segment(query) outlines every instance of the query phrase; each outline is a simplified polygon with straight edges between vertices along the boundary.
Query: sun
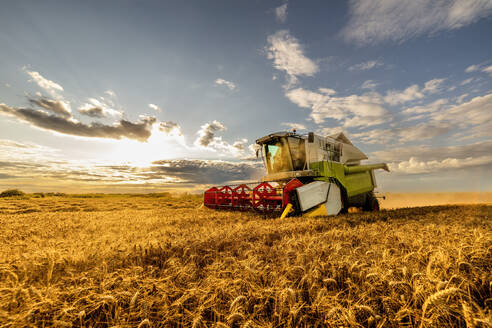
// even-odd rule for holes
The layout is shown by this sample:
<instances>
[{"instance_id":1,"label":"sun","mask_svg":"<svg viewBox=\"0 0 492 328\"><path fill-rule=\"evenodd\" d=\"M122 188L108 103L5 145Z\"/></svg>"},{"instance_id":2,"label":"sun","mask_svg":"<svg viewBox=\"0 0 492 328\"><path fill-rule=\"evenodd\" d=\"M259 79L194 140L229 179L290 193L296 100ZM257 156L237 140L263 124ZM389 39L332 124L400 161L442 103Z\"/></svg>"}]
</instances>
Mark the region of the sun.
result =
<instances>
[{"instance_id":1,"label":"sun","mask_svg":"<svg viewBox=\"0 0 492 328\"><path fill-rule=\"evenodd\" d=\"M136 166L147 166L154 161L182 157L189 153L188 147L185 142L184 136L177 130L173 130L168 133L161 131L158 126L154 126L151 132L151 136L144 142L127 139L112 141L112 147L108 154L109 158L117 162L129 162Z\"/></svg>"}]
</instances>

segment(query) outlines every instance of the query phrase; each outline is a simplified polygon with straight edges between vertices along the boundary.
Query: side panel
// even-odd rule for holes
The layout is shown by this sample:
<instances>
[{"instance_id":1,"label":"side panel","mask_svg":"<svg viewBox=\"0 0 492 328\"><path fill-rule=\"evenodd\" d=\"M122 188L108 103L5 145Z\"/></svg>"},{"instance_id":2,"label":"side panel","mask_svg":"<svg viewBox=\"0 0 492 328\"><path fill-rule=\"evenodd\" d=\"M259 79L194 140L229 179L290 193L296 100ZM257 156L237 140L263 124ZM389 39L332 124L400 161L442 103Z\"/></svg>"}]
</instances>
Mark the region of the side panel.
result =
<instances>
[{"instance_id":1,"label":"side panel","mask_svg":"<svg viewBox=\"0 0 492 328\"><path fill-rule=\"evenodd\" d=\"M337 179L345 189L348 197L350 197L367 192L372 191L374 187L371 170L357 173L349 174L345 175L344 166L342 163L322 161L320 162L310 163L310 169L321 177L315 179L317 180L328 181L331 179Z\"/></svg>"},{"instance_id":2,"label":"side panel","mask_svg":"<svg viewBox=\"0 0 492 328\"><path fill-rule=\"evenodd\" d=\"M363 172L347 175L345 177L347 189L347 193L349 197L363 193L367 192L372 191L374 187L373 188L372 177L370 171Z\"/></svg>"}]
</instances>

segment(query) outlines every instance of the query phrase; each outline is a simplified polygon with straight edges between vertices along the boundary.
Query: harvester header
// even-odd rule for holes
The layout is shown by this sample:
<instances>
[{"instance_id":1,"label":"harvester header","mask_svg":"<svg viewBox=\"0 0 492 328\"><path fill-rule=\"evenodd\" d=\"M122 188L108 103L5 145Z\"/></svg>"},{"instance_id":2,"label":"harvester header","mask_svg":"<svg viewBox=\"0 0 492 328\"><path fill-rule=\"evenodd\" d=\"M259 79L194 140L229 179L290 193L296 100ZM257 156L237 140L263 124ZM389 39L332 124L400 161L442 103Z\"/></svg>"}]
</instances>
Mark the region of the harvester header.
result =
<instances>
[{"instance_id":1,"label":"harvester header","mask_svg":"<svg viewBox=\"0 0 492 328\"><path fill-rule=\"evenodd\" d=\"M342 133L324 137L311 132L305 135L298 134L294 131L273 133L256 140L257 148L257 156L261 154L267 174L262 178L260 183L229 186L213 187L204 192L204 205L209 208L216 209L241 210L253 210L263 212L282 212L283 217L290 214L327 215L335 215L342 211L346 211L350 206L361 207L365 210L379 210L379 203L373 192L377 182L374 175L374 169L382 169L389 171L387 164L383 163L365 165L361 165L361 161L367 159L366 155L353 145L347 137Z\"/></svg>"}]
</instances>

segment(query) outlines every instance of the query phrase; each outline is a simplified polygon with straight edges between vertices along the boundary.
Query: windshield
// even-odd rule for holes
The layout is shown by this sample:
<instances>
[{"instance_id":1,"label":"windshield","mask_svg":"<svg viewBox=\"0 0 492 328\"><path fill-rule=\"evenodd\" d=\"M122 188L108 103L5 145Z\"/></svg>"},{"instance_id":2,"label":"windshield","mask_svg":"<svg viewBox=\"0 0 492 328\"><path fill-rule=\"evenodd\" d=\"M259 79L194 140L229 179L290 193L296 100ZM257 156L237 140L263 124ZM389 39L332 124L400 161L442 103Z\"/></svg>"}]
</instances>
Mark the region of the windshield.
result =
<instances>
[{"instance_id":1,"label":"windshield","mask_svg":"<svg viewBox=\"0 0 492 328\"><path fill-rule=\"evenodd\" d=\"M264 145L264 152L265 156L266 166L268 173L274 173L279 172L292 171L292 165L291 161L288 147L285 138L281 138L274 141L273 143Z\"/></svg>"},{"instance_id":2,"label":"windshield","mask_svg":"<svg viewBox=\"0 0 492 328\"><path fill-rule=\"evenodd\" d=\"M263 144L263 152L265 157L265 163L268 173L273 173L297 170L304 170L306 160L304 139L291 137L287 138L283 137L272 141L268 144Z\"/></svg>"}]
</instances>

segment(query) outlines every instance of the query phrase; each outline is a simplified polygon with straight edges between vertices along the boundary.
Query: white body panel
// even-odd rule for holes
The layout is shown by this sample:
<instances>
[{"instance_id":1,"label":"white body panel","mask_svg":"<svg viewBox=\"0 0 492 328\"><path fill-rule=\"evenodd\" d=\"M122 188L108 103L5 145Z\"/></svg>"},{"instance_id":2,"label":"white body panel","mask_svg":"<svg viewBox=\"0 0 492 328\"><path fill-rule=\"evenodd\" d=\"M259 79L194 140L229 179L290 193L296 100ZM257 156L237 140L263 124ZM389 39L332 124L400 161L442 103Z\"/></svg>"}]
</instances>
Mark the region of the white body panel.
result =
<instances>
[{"instance_id":1,"label":"white body panel","mask_svg":"<svg viewBox=\"0 0 492 328\"><path fill-rule=\"evenodd\" d=\"M301 211L305 211L310 209L326 201L329 187L331 183L320 181L315 181L308 184L302 186L295 189L297 193L298 198L300 205Z\"/></svg>"},{"instance_id":2,"label":"white body panel","mask_svg":"<svg viewBox=\"0 0 492 328\"><path fill-rule=\"evenodd\" d=\"M321 204L323 205L326 211L323 215L336 215L340 212L342 207L341 192L338 186L334 183L319 181L315 181L302 186L296 189L297 194L301 210L303 212L311 209Z\"/></svg>"},{"instance_id":3,"label":"white body panel","mask_svg":"<svg viewBox=\"0 0 492 328\"><path fill-rule=\"evenodd\" d=\"M327 215L338 215L342 208L342 205L341 192L338 186L339 185L333 184L335 183L330 183L328 198L325 204Z\"/></svg>"}]
</instances>

